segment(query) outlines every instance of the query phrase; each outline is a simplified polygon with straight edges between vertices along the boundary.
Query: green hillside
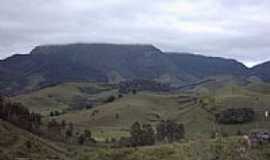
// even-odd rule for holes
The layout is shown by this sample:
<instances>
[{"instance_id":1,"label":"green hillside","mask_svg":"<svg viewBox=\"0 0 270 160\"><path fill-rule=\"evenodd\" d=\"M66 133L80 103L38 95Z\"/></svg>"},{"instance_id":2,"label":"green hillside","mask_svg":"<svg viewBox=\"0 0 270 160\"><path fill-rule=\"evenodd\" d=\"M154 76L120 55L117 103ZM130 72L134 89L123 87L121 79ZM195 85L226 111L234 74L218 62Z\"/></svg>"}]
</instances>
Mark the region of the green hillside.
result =
<instances>
[{"instance_id":1,"label":"green hillside","mask_svg":"<svg viewBox=\"0 0 270 160\"><path fill-rule=\"evenodd\" d=\"M222 85L217 82L209 82L209 83L197 86L194 89L183 92L162 93L144 92L140 92L134 95L132 94L125 95L121 98L117 98L113 103L98 103L94 108L78 110L66 110L65 114L59 116L53 117L58 120L64 120L74 123L78 130L86 129L91 129L98 140L104 140L107 138L117 138L128 135L128 128L136 121L144 123L150 123L154 125L160 120L165 119L171 119L185 124L187 138L207 137L211 137L214 131L218 130L224 134L235 135L238 131L245 132L255 129L264 128L269 128L270 121L264 121L264 111L269 109L270 99L270 95L263 90L257 89L262 85L267 84L253 83L243 86L236 83L222 83ZM94 100L101 102L111 95L117 95L117 90L114 90L112 86L108 86L103 84L85 83L66 83L58 86L48 88L22 96L15 97L14 100L21 102L35 111L46 113L55 110L64 110L72 107L73 99L76 96ZM250 123L235 125L219 125L215 124L214 118L213 114L221 111L227 108L240 108L242 107L249 107L254 109L256 113L255 121ZM208 105L201 107L200 100ZM87 88L89 92L83 92L81 88ZM47 115L47 120L52 118Z\"/></svg>"},{"instance_id":2,"label":"green hillside","mask_svg":"<svg viewBox=\"0 0 270 160\"><path fill-rule=\"evenodd\" d=\"M165 144L158 144L154 146L141 147L137 148L115 148L115 149L104 147L93 147L74 145L61 144L57 145L47 140L42 139L16 127L4 121L0 121L0 159L11 160L18 158L26 158L44 160L50 159L67 160L132 160L175 160L182 159L191 160L196 159L207 160L215 158L233 160L246 160L244 158L260 160L265 160L269 159L269 152L270 154L269 146L250 148L245 144L241 137L235 137L210 139L183 140L181 143ZM245 150L241 150L241 148L245 148Z\"/></svg>"},{"instance_id":3,"label":"green hillside","mask_svg":"<svg viewBox=\"0 0 270 160\"><path fill-rule=\"evenodd\" d=\"M99 83L66 83L46 88L27 94L11 98L14 101L21 102L32 110L43 114L43 121L45 124L52 119L59 121L73 122L75 129L75 133L81 133L86 129L92 130L92 135L100 144L94 147L61 143L63 153L58 154L58 149L46 150L46 146L51 143L45 141L45 149L47 154L52 152L61 157L66 150L72 150L72 153L77 154L73 158L81 157L84 160L106 159L110 160L115 159L119 160L156 159L173 160L181 158L186 159L208 159L217 153L213 148L217 147L216 140L211 138L216 131L221 135L227 137L222 139L222 151L218 151L227 156L236 156L228 154L239 142L239 137L235 137L240 133L246 133L258 129L270 129L270 121L264 120L264 111L269 110L270 98L270 94L266 91L269 84L260 82L254 82L242 83L238 81L227 81L226 80L210 81L206 83L200 84L189 89L169 92L154 92L140 91L135 94L132 93L124 94L120 97L116 86ZM183 123L185 127L185 138L181 143L171 144L157 144L154 146L144 147L137 149L106 149L104 141L129 136L129 127L136 121L143 123L149 123L154 126L161 120L168 120L166 119L174 120L179 123ZM223 125L215 123L215 114L229 108L241 108L244 107L253 108L255 112L255 120L247 123L230 125ZM249 150L247 156L252 157L255 155L263 160L267 159L269 151L265 146L262 151L258 149ZM3 142L11 145L11 151L16 151L17 145L22 146L27 140L20 138L17 141L6 139L10 142ZM91 108L81 108L78 104L78 96L80 101L92 101L96 104ZM61 114L57 116L50 116L50 111L61 110ZM116 98L111 102L105 102L112 94ZM22 153L28 153L23 146ZM2 137L6 137L11 133L7 133ZM73 108L76 103L78 108ZM38 141L38 145L44 141ZM3 153L7 153L3 147ZM41 155L47 155L42 151ZM6 155L13 155L13 152ZM34 154L39 152L35 150ZM14 146L12 141L15 141Z\"/></svg>"},{"instance_id":4,"label":"green hillside","mask_svg":"<svg viewBox=\"0 0 270 160\"><path fill-rule=\"evenodd\" d=\"M177 160L181 159L188 160L209 160L213 159L222 160L265 160L270 158L269 153L270 153L269 146L265 146L265 148L248 148L239 137L233 137L229 138L222 138L207 140L202 140L192 141L175 144L162 145L151 147L132 148L112 149L97 149L87 153L82 153L80 160L128 160Z\"/></svg>"},{"instance_id":5,"label":"green hillside","mask_svg":"<svg viewBox=\"0 0 270 160\"><path fill-rule=\"evenodd\" d=\"M53 143L33 135L30 133L24 130L18 128L12 125L7 122L0 120L0 159L3 160L13 160L17 158L27 158L43 160L51 159L68 160L68 152L62 148L61 148L57 146Z\"/></svg>"},{"instance_id":6,"label":"green hillside","mask_svg":"<svg viewBox=\"0 0 270 160\"><path fill-rule=\"evenodd\" d=\"M92 83L64 83L56 86L50 87L26 94L17 96L12 98L14 101L22 103L33 111L42 113L45 115L52 111L58 110L59 111L63 111L71 109L76 109L78 103L81 103L81 101L95 101L100 102L115 92L112 85Z\"/></svg>"}]
</instances>

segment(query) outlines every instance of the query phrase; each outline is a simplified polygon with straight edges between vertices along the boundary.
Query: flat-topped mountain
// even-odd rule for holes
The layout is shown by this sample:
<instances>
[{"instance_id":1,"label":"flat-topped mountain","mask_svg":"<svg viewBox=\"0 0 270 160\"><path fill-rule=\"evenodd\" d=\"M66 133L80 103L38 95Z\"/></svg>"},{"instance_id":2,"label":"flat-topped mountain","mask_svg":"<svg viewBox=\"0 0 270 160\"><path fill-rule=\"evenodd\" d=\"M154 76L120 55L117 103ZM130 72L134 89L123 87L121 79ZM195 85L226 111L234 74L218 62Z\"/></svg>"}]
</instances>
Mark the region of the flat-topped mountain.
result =
<instances>
[{"instance_id":1,"label":"flat-topped mountain","mask_svg":"<svg viewBox=\"0 0 270 160\"><path fill-rule=\"evenodd\" d=\"M0 87L2 93L9 93L20 92L58 83L73 81L90 81L113 82L118 82L129 79L136 79L157 80L166 82L183 83L188 83L203 79L212 76L226 75L239 76L246 76L249 70L242 64L234 60L228 59L202 56L200 55L176 53L165 53L152 45L131 44L87 44L77 43L79 44L55 45L49 45L39 46L33 49L30 54L20 55L14 55L4 60L0 61Z\"/></svg>"}]
</instances>

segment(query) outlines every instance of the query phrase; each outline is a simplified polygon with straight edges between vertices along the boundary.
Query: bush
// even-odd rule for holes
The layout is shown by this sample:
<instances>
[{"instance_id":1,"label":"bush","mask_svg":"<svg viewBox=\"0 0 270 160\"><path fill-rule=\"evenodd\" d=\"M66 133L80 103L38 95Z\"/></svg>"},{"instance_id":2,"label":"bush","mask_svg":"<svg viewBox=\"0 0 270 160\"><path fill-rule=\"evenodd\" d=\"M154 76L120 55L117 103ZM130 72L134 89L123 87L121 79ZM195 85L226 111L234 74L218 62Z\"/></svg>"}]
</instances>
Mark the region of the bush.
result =
<instances>
[{"instance_id":1,"label":"bush","mask_svg":"<svg viewBox=\"0 0 270 160\"><path fill-rule=\"evenodd\" d=\"M54 116L59 116L61 114L57 109L54 113Z\"/></svg>"},{"instance_id":2,"label":"bush","mask_svg":"<svg viewBox=\"0 0 270 160\"><path fill-rule=\"evenodd\" d=\"M81 145L83 145L85 141L85 137L82 133L78 138L78 143Z\"/></svg>"},{"instance_id":3,"label":"bush","mask_svg":"<svg viewBox=\"0 0 270 160\"><path fill-rule=\"evenodd\" d=\"M123 96L124 95L120 94L119 93L118 98L122 98Z\"/></svg>"},{"instance_id":4,"label":"bush","mask_svg":"<svg viewBox=\"0 0 270 160\"><path fill-rule=\"evenodd\" d=\"M137 90L136 89L132 89L132 94L136 95L135 94L137 93Z\"/></svg>"},{"instance_id":5,"label":"bush","mask_svg":"<svg viewBox=\"0 0 270 160\"><path fill-rule=\"evenodd\" d=\"M116 119L119 119L119 113L116 113L115 116Z\"/></svg>"},{"instance_id":6,"label":"bush","mask_svg":"<svg viewBox=\"0 0 270 160\"><path fill-rule=\"evenodd\" d=\"M184 138L185 132L184 126L183 124L179 124L173 121L169 120L165 121L163 120L158 124L156 129L157 131L157 139L160 141L168 140L170 142L178 141Z\"/></svg>"},{"instance_id":7,"label":"bush","mask_svg":"<svg viewBox=\"0 0 270 160\"><path fill-rule=\"evenodd\" d=\"M115 96L111 95L113 96L107 97L109 98L105 100L105 103L110 103L114 101L116 99Z\"/></svg>"},{"instance_id":8,"label":"bush","mask_svg":"<svg viewBox=\"0 0 270 160\"><path fill-rule=\"evenodd\" d=\"M217 122L223 124L236 124L248 122L253 121L255 117L255 113L253 109L249 108L231 108L226 110L225 110L215 115L216 119Z\"/></svg>"}]
</instances>

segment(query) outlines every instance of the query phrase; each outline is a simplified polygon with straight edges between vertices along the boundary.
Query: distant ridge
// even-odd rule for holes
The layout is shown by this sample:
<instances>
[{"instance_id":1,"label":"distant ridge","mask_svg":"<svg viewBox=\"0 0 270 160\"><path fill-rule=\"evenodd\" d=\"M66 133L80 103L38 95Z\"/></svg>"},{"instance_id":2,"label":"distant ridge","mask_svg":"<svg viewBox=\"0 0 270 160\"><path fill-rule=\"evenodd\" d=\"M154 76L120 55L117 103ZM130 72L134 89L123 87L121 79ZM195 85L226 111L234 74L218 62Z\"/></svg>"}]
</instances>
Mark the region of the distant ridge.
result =
<instances>
[{"instance_id":1,"label":"distant ridge","mask_svg":"<svg viewBox=\"0 0 270 160\"><path fill-rule=\"evenodd\" d=\"M255 66L250 69L250 74L251 76L255 76L263 80L264 81L265 81L269 82L270 80L270 62L266 62Z\"/></svg>"},{"instance_id":2,"label":"distant ridge","mask_svg":"<svg viewBox=\"0 0 270 160\"><path fill-rule=\"evenodd\" d=\"M162 52L161 50L150 44L121 44L99 43L73 43L75 44L51 45L43 45L35 47L29 54L23 55L14 55L4 60L0 61L0 87L2 94L11 94L23 92L58 83L74 81L96 81L117 83L117 82L129 79L144 79L155 80L168 83L181 84L185 84L192 83L215 76L224 76L247 77L251 75L255 75L265 80L270 80L270 78L265 78L264 70L257 66L249 70L245 65L235 60L216 57L209 57L195 54L187 53ZM268 67L268 64L261 67L263 68Z\"/></svg>"}]
</instances>

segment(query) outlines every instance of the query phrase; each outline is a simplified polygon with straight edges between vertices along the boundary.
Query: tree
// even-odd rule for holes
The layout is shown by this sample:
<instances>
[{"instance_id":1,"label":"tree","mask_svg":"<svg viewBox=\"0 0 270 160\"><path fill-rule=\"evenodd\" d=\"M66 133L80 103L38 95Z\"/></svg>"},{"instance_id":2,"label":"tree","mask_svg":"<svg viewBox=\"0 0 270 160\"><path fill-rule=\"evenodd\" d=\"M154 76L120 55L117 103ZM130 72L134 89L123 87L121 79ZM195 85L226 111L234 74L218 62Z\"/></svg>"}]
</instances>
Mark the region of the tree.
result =
<instances>
[{"instance_id":1,"label":"tree","mask_svg":"<svg viewBox=\"0 0 270 160\"><path fill-rule=\"evenodd\" d=\"M143 136L142 134L143 145L154 145L155 141L155 132L153 128L150 124L144 124L143 127Z\"/></svg>"},{"instance_id":2,"label":"tree","mask_svg":"<svg viewBox=\"0 0 270 160\"><path fill-rule=\"evenodd\" d=\"M135 147L135 146L139 146L142 145L142 137L141 139L143 132L141 128L141 126L139 122L135 122L131 127L130 132L131 137L130 138L131 145Z\"/></svg>"},{"instance_id":3,"label":"tree","mask_svg":"<svg viewBox=\"0 0 270 160\"><path fill-rule=\"evenodd\" d=\"M65 129L66 125L66 121L64 120L62 120L61 123L62 128Z\"/></svg>"},{"instance_id":4,"label":"tree","mask_svg":"<svg viewBox=\"0 0 270 160\"><path fill-rule=\"evenodd\" d=\"M157 136L156 134L158 141L164 141L167 135L167 131L166 122L163 120L161 121L160 122L157 126L156 128L157 132Z\"/></svg>"},{"instance_id":5,"label":"tree","mask_svg":"<svg viewBox=\"0 0 270 160\"><path fill-rule=\"evenodd\" d=\"M169 120L166 121L162 120L157 126L156 128L157 132L157 139L160 141L169 140L167 141L171 142L177 141L183 138L185 133L184 126L183 124L177 124L176 122Z\"/></svg>"},{"instance_id":6,"label":"tree","mask_svg":"<svg viewBox=\"0 0 270 160\"><path fill-rule=\"evenodd\" d=\"M125 137L121 137L118 142L118 145L121 147L130 147L131 146L130 139L131 138ZM113 140L112 143L114 143Z\"/></svg>"},{"instance_id":7,"label":"tree","mask_svg":"<svg viewBox=\"0 0 270 160\"><path fill-rule=\"evenodd\" d=\"M109 98L105 100L105 103L110 103L114 101L116 99L115 96L111 95L112 96L108 97Z\"/></svg>"},{"instance_id":8,"label":"tree","mask_svg":"<svg viewBox=\"0 0 270 160\"><path fill-rule=\"evenodd\" d=\"M184 138L185 132L184 125L182 124L177 124L174 136L175 140L179 141L179 140Z\"/></svg>"},{"instance_id":9,"label":"tree","mask_svg":"<svg viewBox=\"0 0 270 160\"><path fill-rule=\"evenodd\" d=\"M66 138L67 136L68 138L73 136L74 128L73 123L70 122L68 125L68 127L65 134L66 134Z\"/></svg>"},{"instance_id":10,"label":"tree","mask_svg":"<svg viewBox=\"0 0 270 160\"><path fill-rule=\"evenodd\" d=\"M116 113L115 116L116 119L119 119L119 113Z\"/></svg>"},{"instance_id":11,"label":"tree","mask_svg":"<svg viewBox=\"0 0 270 160\"><path fill-rule=\"evenodd\" d=\"M131 126L130 133L131 137L130 138L130 142L131 146L135 147L136 146L153 145L155 142L155 132L153 128L150 124L143 124L142 128L140 124L141 123L136 122Z\"/></svg>"},{"instance_id":12,"label":"tree","mask_svg":"<svg viewBox=\"0 0 270 160\"><path fill-rule=\"evenodd\" d=\"M136 95L135 94L137 93L137 90L136 89L132 89L132 94Z\"/></svg>"},{"instance_id":13,"label":"tree","mask_svg":"<svg viewBox=\"0 0 270 160\"><path fill-rule=\"evenodd\" d=\"M54 116L54 112L52 110L50 113L51 118L52 117Z\"/></svg>"},{"instance_id":14,"label":"tree","mask_svg":"<svg viewBox=\"0 0 270 160\"><path fill-rule=\"evenodd\" d=\"M32 142L29 140L28 139L25 143L26 148L29 150L32 148Z\"/></svg>"},{"instance_id":15,"label":"tree","mask_svg":"<svg viewBox=\"0 0 270 160\"><path fill-rule=\"evenodd\" d=\"M85 136L86 135L82 134L78 137L78 143L81 145L83 145L85 141Z\"/></svg>"},{"instance_id":16,"label":"tree","mask_svg":"<svg viewBox=\"0 0 270 160\"><path fill-rule=\"evenodd\" d=\"M173 142L175 139L176 130L177 124L173 121L169 120L168 119L166 123L167 127L166 125L167 131L167 135L166 135L169 142Z\"/></svg>"},{"instance_id":17,"label":"tree","mask_svg":"<svg viewBox=\"0 0 270 160\"><path fill-rule=\"evenodd\" d=\"M50 132L54 134L55 136L55 134L60 135L61 135L61 131L62 127L60 123L59 123L54 119L52 119L52 120L48 122L48 127L47 125L49 132Z\"/></svg>"},{"instance_id":18,"label":"tree","mask_svg":"<svg viewBox=\"0 0 270 160\"><path fill-rule=\"evenodd\" d=\"M88 140L92 139L92 134L90 130L86 129L85 131L84 129L84 133L86 140Z\"/></svg>"},{"instance_id":19,"label":"tree","mask_svg":"<svg viewBox=\"0 0 270 160\"><path fill-rule=\"evenodd\" d=\"M218 113L215 115L216 119L217 122L223 124L235 124L249 122L255 119L255 113L253 109L251 108L230 108L228 109L227 109Z\"/></svg>"},{"instance_id":20,"label":"tree","mask_svg":"<svg viewBox=\"0 0 270 160\"><path fill-rule=\"evenodd\" d=\"M27 130L33 132L38 131L41 124L41 115L37 113L31 112L25 106L20 103L14 103L9 101L2 97L0 97L0 118L4 120L8 121L13 124L19 127Z\"/></svg>"},{"instance_id":21,"label":"tree","mask_svg":"<svg viewBox=\"0 0 270 160\"><path fill-rule=\"evenodd\" d=\"M57 110L55 111L54 112L54 116L59 116L60 114L61 113Z\"/></svg>"}]
</instances>

